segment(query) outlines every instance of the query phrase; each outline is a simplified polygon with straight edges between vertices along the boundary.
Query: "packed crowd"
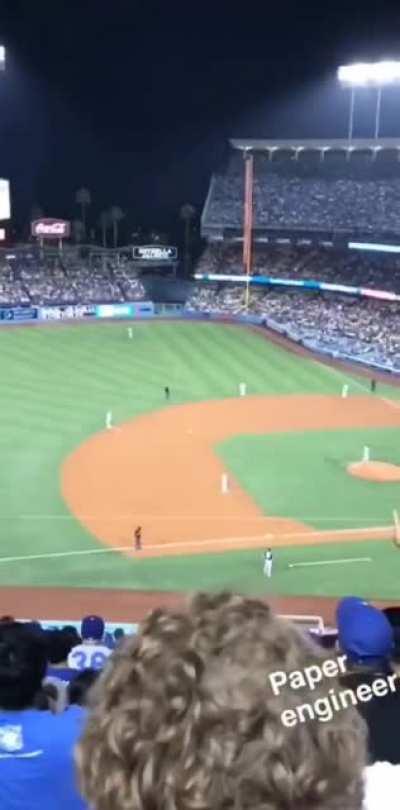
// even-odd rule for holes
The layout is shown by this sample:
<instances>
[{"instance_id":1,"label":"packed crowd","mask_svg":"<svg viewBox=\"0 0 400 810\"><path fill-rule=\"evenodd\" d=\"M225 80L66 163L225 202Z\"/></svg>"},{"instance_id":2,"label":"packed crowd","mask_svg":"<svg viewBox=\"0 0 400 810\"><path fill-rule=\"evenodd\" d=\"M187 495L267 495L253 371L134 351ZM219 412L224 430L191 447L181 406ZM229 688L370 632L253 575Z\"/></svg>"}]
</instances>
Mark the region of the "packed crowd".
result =
<instances>
[{"instance_id":1,"label":"packed crowd","mask_svg":"<svg viewBox=\"0 0 400 810\"><path fill-rule=\"evenodd\" d=\"M297 280L311 280L343 285L385 290L400 293L400 259L392 254L368 254L350 250L340 251L329 248L317 248L289 246L264 246L256 244L253 251L253 274ZM204 252L196 268L198 273L243 274L243 247L233 244L216 244L210 243Z\"/></svg>"},{"instance_id":2,"label":"packed crowd","mask_svg":"<svg viewBox=\"0 0 400 810\"><path fill-rule=\"evenodd\" d=\"M342 356L350 356L369 364L378 364L400 372L400 304L344 295L291 291L251 291L247 310L244 286L210 285L197 286L186 307L191 311L208 312L238 316L246 313L260 316L266 324L311 347Z\"/></svg>"},{"instance_id":3,"label":"packed crowd","mask_svg":"<svg viewBox=\"0 0 400 810\"><path fill-rule=\"evenodd\" d=\"M400 782L400 694L397 674L400 657L399 607L382 611L352 596L338 603L336 646L325 650L313 636L285 619L276 617L265 602L225 593L196 595L183 613L155 610L144 621L135 637L115 638L111 649L101 617L89 616L82 621L81 638L72 627L44 631L37 623L23 624L5 616L0 622L0 807L6 810L146 810L233 807L245 810L266 807L276 810L304 808L318 810L394 810L397 806Z\"/></svg>"},{"instance_id":4,"label":"packed crowd","mask_svg":"<svg viewBox=\"0 0 400 810\"><path fill-rule=\"evenodd\" d=\"M0 260L0 305L10 306L21 305L39 305L93 303L110 303L139 300L145 298L145 291L132 262L122 258L119 262L103 259L85 261L72 254L65 253L62 257L50 257L26 256Z\"/></svg>"},{"instance_id":5,"label":"packed crowd","mask_svg":"<svg viewBox=\"0 0 400 810\"><path fill-rule=\"evenodd\" d=\"M351 167L344 160L339 170L332 173L323 160L307 168L300 161L288 160L281 163L269 162L256 157L254 177L254 227L299 230L341 231L368 234L400 234L400 228L400 180L398 164L394 163L392 175L381 176L367 164L364 172L352 172ZM214 176L209 200L205 210L203 225L208 228L217 227L243 228L244 169L242 160L238 167L237 161L232 161L226 172Z\"/></svg>"}]
</instances>

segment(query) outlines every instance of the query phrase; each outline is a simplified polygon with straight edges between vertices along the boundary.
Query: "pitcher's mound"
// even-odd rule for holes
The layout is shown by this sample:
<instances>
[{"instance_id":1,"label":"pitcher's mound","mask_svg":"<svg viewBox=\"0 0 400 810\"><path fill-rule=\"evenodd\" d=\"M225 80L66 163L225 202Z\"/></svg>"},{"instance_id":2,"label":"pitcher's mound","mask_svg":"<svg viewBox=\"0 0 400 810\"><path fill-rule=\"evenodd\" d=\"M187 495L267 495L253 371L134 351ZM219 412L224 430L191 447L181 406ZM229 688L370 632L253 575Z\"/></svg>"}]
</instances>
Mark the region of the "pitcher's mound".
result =
<instances>
[{"instance_id":1,"label":"pitcher's mound","mask_svg":"<svg viewBox=\"0 0 400 810\"><path fill-rule=\"evenodd\" d=\"M378 482L396 482L400 481L400 466L389 463L376 461L372 461L366 462L363 461L359 462L348 464L347 471L354 476L366 480Z\"/></svg>"}]
</instances>

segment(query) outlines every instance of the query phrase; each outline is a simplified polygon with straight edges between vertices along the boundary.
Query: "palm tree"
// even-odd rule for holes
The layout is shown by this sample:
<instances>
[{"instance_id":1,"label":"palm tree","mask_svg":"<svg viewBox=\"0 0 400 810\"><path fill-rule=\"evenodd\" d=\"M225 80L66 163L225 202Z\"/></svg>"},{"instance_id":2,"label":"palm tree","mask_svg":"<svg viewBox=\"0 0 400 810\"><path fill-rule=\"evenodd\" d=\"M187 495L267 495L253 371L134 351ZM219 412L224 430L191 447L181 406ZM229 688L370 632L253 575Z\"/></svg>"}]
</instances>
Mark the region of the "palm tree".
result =
<instances>
[{"instance_id":1,"label":"palm tree","mask_svg":"<svg viewBox=\"0 0 400 810\"><path fill-rule=\"evenodd\" d=\"M83 224L84 233L86 236L86 210L89 205L91 205L91 194L89 190L83 187L76 192L76 203L80 206L81 210L81 220Z\"/></svg>"},{"instance_id":2,"label":"palm tree","mask_svg":"<svg viewBox=\"0 0 400 810\"><path fill-rule=\"evenodd\" d=\"M31 208L30 216L31 218L31 222L42 218L44 214L42 207L38 203L34 203Z\"/></svg>"},{"instance_id":3,"label":"palm tree","mask_svg":"<svg viewBox=\"0 0 400 810\"><path fill-rule=\"evenodd\" d=\"M30 212L30 216L29 223L27 223L27 229L28 239L31 235L31 223L44 217L44 213L42 207L37 203L33 203Z\"/></svg>"},{"instance_id":4,"label":"palm tree","mask_svg":"<svg viewBox=\"0 0 400 810\"><path fill-rule=\"evenodd\" d=\"M151 243L155 243L165 245L167 245L169 240L168 236L165 232L153 229L150 234L150 237Z\"/></svg>"},{"instance_id":5,"label":"palm tree","mask_svg":"<svg viewBox=\"0 0 400 810\"><path fill-rule=\"evenodd\" d=\"M185 253L184 261L185 267L185 271L188 276L190 275L191 261L191 228L192 222L196 214L196 209L191 204L187 203L180 208L180 218L184 221L185 229L184 241L185 247L184 249Z\"/></svg>"},{"instance_id":6,"label":"palm tree","mask_svg":"<svg viewBox=\"0 0 400 810\"><path fill-rule=\"evenodd\" d=\"M72 230L73 236L75 243L82 243L85 235L85 229L84 224L80 219L75 219L72 223Z\"/></svg>"},{"instance_id":7,"label":"palm tree","mask_svg":"<svg viewBox=\"0 0 400 810\"><path fill-rule=\"evenodd\" d=\"M107 233L110 223L110 217L108 211L103 211L100 216L98 222L100 228L102 232L102 243L104 248L108 247L107 246Z\"/></svg>"},{"instance_id":8,"label":"palm tree","mask_svg":"<svg viewBox=\"0 0 400 810\"><path fill-rule=\"evenodd\" d=\"M110 220L113 230L113 240L114 248L116 248L118 244L119 228L119 224L125 215L120 207L114 205L109 212L109 216Z\"/></svg>"}]
</instances>

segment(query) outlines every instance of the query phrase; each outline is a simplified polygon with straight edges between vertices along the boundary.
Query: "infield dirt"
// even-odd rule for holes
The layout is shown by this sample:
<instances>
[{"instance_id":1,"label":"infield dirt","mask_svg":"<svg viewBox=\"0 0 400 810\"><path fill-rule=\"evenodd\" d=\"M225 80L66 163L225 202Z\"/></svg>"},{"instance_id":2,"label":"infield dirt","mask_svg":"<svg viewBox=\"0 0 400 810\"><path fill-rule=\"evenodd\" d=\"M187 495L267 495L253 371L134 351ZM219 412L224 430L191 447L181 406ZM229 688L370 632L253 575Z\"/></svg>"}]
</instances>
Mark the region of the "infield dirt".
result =
<instances>
[{"instance_id":1,"label":"infield dirt","mask_svg":"<svg viewBox=\"0 0 400 810\"><path fill-rule=\"evenodd\" d=\"M230 475L230 492L224 496L221 492L221 476L226 470L213 449L220 442L237 435L284 432L400 426L400 409L388 401L370 397L285 396L273 397L258 396L235 399L228 399L167 408L94 435L67 458L61 472L62 494L71 512L100 541L114 547L128 546L132 541L136 525L143 525L143 556L159 556L217 551L270 545L308 544L343 540L351 534L351 539L365 539L365 530L346 532L315 532L311 527L277 515L266 515ZM368 538L388 536L378 529L376 535L368 532Z\"/></svg>"}]
</instances>

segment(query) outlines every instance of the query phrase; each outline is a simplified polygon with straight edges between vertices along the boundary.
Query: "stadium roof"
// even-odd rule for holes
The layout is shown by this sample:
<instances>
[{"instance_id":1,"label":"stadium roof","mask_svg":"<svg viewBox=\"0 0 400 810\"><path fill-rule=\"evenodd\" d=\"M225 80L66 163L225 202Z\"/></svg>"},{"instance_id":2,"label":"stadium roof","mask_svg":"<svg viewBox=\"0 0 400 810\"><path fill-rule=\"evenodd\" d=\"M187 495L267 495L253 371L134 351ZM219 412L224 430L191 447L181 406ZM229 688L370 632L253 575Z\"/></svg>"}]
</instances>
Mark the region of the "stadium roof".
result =
<instances>
[{"instance_id":1,"label":"stadium roof","mask_svg":"<svg viewBox=\"0 0 400 810\"><path fill-rule=\"evenodd\" d=\"M233 148L243 151L262 151L271 152L279 150L292 150L297 152L307 150L325 151L340 150L349 152L366 150L377 151L389 149L394 150L400 150L400 139L394 138L366 139L366 138L347 140L349 139L282 139L278 140L266 139L236 139L230 139L230 143Z\"/></svg>"}]
</instances>

